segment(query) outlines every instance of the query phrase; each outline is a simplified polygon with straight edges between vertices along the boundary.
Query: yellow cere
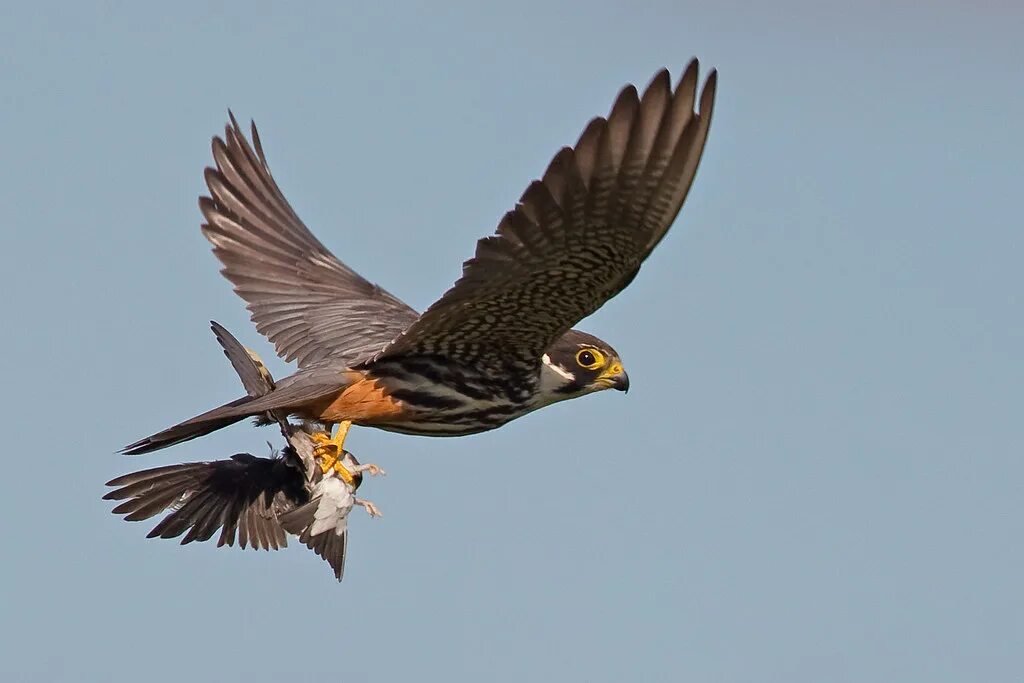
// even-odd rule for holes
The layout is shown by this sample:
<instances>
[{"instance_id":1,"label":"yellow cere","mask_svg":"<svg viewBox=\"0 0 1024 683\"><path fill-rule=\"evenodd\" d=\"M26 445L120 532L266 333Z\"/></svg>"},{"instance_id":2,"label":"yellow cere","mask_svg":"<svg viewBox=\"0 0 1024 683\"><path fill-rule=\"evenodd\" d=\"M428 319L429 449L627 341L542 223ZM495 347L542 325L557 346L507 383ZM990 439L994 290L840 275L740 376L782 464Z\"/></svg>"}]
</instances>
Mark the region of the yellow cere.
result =
<instances>
[{"instance_id":1,"label":"yellow cere","mask_svg":"<svg viewBox=\"0 0 1024 683\"><path fill-rule=\"evenodd\" d=\"M606 369L602 371L598 377L599 380L610 380L622 374L623 372L623 367L620 361L615 361L609 365Z\"/></svg>"}]
</instances>

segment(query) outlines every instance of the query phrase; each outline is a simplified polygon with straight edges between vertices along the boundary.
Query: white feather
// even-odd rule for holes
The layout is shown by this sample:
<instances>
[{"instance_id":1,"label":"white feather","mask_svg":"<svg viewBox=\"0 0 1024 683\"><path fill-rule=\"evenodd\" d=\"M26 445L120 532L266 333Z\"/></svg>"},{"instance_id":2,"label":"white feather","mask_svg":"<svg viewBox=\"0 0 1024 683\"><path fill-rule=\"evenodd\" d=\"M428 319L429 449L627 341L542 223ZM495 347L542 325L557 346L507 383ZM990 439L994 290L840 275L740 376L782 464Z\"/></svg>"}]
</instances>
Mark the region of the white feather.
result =
<instances>
[{"instance_id":1,"label":"white feather","mask_svg":"<svg viewBox=\"0 0 1024 683\"><path fill-rule=\"evenodd\" d=\"M336 535L341 535L347 527L347 517L354 505L355 500L352 487L336 476L324 477L315 487L312 494L314 498L319 497L319 503L314 514L314 521L310 529L310 535L315 536L333 529Z\"/></svg>"}]
</instances>

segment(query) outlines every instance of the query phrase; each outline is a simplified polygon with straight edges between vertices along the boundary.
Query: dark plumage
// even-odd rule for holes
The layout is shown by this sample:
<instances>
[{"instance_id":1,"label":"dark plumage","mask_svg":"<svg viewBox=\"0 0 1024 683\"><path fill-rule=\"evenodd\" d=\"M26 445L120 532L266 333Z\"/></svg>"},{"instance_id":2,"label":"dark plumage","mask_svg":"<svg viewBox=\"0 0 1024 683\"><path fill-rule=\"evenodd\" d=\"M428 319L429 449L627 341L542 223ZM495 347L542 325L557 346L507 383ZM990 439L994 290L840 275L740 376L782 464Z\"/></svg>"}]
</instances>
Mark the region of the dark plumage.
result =
<instances>
[{"instance_id":1,"label":"dark plumage","mask_svg":"<svg viewBox=\"0 0 1024 683\"><path fill-rule=\"evenodd\" d=\"M287 546L286 535L278 520L278 516L309 502L309 492L304 485L304 475L296 463L298 455L289 447L281 458L259 458L247 453L235 455L226 460L171 465L124 475L107 482L107 486L119 487L104 496L104 500L125 500L111 512L123 516L127 522L149 519L169 509L170 513L151 530L146 537L175 538L187 533L180 543L209 540L220 529L217 546L233 545L237 529L240 548L275 549Z\"/></svg>"},{"instance_id":2,"label":"dark plumage","mask_svg":"<svg viewBox=\"0 0 1024 683\"><path fill-rule=\"evenodd\" d=\"M343 578L347 542L347 516L363 476L357 472L351 488L335 476L326 481L319 477L315 483L307 481L301 459L292 447L288 445L279 457L263 458L244 453L219 461L178 464L127 474L107 482L107 486L118 487L103 496L104 500L124 501L111 511L130 521L141 521L171 510L148 534L147 538L182 538L181 544L209 540L219 531L217 546L232 546L236 539L240 547L267 550L287 547L287 534L295 535L329 563L339 581ZM330 517L323 530L314 528L318 508L322 517ZM344 463L358 465L358 461L347 451ZM341 501L340 505L330 499L332 495Z\"/></svg>"}]
</instances>

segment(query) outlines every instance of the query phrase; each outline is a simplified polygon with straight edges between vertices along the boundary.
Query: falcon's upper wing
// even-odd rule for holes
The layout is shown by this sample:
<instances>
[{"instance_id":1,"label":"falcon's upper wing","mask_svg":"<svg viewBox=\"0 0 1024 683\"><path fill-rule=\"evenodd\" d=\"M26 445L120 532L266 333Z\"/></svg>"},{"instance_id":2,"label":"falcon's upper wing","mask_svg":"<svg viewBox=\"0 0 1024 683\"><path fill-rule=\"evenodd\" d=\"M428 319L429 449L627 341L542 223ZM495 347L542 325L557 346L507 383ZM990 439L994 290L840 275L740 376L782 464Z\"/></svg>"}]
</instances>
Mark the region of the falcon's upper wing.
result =
<instances>
[{"instance_id":1,"label":"falcon's upper wing","mask_svg":"<svg viewBox=\"0 0 1024 683\"><path fill-rule=\"evenodd\" d=\"M199 203L206 221L202 229L224 267L222 272L234 285L234 289L247 303L257 329L268 337L284 360L297 359L301 368L330 357L350 365L378 352L418 316L409 306L345 266L312 235L290 206L270 173L255 126L252 126L253 150L232 114L223 139L214 137L212 145L216 168L206 168L205 177L211 196L201 198Z\"/></svg>"},{"instance_id":2,"label":"falcon's upper wing","mask_svg":"<svg viewBox=\"0 0 1024 683\"><path fill-rule=\"evenodd\" d=\"M693 59L673 94L667 70L657 74L641 98L632 85L622 91L607 118L594 118L586 128L574 148L563 148L552 160L543 178L529 185L516 208L506 214L493 235L479 241L475 256L464 264L462 278L380 354L378 358L415 354L436 354L490 365L535 364L553 341L628 285L644 260L671 226L691 186L707 138L716 87L716 75L713 70L700 94L699 108L695 113L698 63Z\"/></svg>"}]
</instances>

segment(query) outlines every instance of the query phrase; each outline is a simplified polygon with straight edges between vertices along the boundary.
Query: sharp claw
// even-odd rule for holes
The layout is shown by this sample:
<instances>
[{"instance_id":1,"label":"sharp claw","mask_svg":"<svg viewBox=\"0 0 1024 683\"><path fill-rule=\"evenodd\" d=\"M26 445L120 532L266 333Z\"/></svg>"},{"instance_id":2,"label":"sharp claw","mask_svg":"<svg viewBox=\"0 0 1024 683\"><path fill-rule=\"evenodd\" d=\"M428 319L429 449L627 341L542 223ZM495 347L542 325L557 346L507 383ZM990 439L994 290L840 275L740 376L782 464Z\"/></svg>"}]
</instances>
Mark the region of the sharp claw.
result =
<instances>
[{"instance_id":1,"label":"sharp claw","mask_svg":"<svg viewBox=\"0 0 1024 683\"><path fill-rule=\"evenodd\" d=\"M310 439L315 445L313 451L314 458L318 461L319 467L325 475L333 469L337 470L340 463L341 451L333 441L329 435L322 432L316 432L310 435ZM339 472L338 473L343 479L350 480L351 476L346 470L347 478Z\"/></svg>"},{"instance_id":2,"label":"sharp claw","mask_svg":"<svg viewBox=\"0 0 1024 683\"><path fill-rule=\"evenodd\" d=\"M331 441L330 435L327 434L321 431L315 431L308 435L310 439L316 444L320 446L323 446L330 443Z\"/></svg>"},{"instance_id":3,"label":"sharp claw","mask_svg":"<svg viewBox=\"0 0 1024 683\"><path fill-rule=\"evenodd\" d=\"M339 456L334 448L330 446L317 446L314 450L314 456L319 462L319 466L324 474L328 473L331 469L339 465Z\"/></svg>"}]
</instances>

